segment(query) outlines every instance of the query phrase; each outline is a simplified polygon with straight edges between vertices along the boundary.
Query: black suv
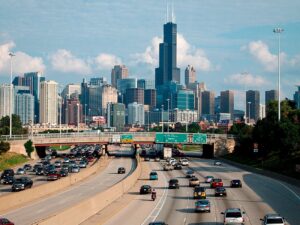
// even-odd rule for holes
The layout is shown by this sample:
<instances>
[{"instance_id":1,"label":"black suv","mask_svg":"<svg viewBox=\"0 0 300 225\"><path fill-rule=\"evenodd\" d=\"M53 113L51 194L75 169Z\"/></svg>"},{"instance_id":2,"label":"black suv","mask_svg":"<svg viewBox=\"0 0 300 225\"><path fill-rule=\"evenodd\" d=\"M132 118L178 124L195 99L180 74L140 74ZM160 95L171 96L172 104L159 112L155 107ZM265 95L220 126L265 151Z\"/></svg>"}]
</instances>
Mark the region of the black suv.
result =
<instances>
[{"instance_id":1,"label":"black suv","mask_svg":"<svg viewBox=\"0 0 300 225\"><path fill-rule=\"evenodd\" d=\"M31 188L33 184L33 182L30 178L26 177L21 177L16 179L15 179L13 184L12 187L12 191L17 191L24 190L28 188Z\"/></svg>"},{"instance_id":2,"label":"black suv","mask_svg":"<svg viewBox=\"0 0 300 225\"><path fill-rule=\"evenodd\" d=\"M4 183L2 184L13 184L14 180L14 177L12 176L6 176L4 177L2 182Z\"/></svg>"},{"instance_id":3,"label":"black suv","mask_svg":"<svg viewBox=\"0 0 300 225\"><path fill-rule=\"evenodd\" d=\"M118 174L125 174L125 168L123 167L119 167L118 170Z\"/></svg>"},{"instance_id":4,"label":"black suv","mask_svg":"<svg viewBox=\"0 0 300 225\"><path fill-rule=\"evenodd\" d=\"M169 189L179 189L179 181L176 179L171 179L169 182Z\"/></svg>"},{"instance_id":5,"label":"black suv","mask_svg":"<svg viewBox=\"0 0 300 225\"><path fill-rule=\"evenodd\" d=\"M5 169L1 175L1 179L4 179L6 177L13 177L14 175L14 170L10 169Z\"/></svg>"},{"instance_id":6,"label":"black suv","mask_svg":"<svg viewBox=\"0 0 300 225\"><path fill-rule=\"evenodd\" d=\"M230 185L232 187L242 187L242 183L241 180L237 179L233 180L231 180Z\"/></svg>"}]
</instances>

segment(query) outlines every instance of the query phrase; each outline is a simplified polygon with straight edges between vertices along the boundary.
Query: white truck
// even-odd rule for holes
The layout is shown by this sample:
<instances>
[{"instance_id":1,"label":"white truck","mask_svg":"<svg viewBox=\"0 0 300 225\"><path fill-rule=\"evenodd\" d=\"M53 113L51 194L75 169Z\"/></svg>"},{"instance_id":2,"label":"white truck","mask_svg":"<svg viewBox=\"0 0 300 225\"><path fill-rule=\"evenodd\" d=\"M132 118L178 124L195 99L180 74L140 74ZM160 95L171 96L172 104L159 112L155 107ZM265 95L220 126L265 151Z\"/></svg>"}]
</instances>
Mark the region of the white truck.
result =
<instances>
[{"instance_id":1,"label":"white truck","mask_svg":"<svg viewBox=\"0 0 300 225\"><path fill-rule=\"evenodd\" d=\"M166 159L173 157L172 156L172 148L168 147L164 147L163 152L163 158Z\"/></svg>"}]
</instances>

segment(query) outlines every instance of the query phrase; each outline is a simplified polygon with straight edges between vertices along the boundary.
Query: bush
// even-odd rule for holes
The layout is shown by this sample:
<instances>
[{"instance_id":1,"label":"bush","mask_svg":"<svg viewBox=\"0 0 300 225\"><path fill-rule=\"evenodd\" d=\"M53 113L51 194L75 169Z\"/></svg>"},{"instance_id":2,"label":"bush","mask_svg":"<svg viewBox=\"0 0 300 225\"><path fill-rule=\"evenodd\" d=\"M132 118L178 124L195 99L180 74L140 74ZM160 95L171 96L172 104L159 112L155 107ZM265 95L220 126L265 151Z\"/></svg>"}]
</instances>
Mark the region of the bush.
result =
<instances>
[{"instance_id":1,"label":"bush","mask_svg":"<svg viewBox=\"0 0 300 225\"><path fill-rule=\"evenodd\" d=\"M28 140L24 145L25 148L28 156L29 157L31 158L31 154L34 150L33 143L31 140Z\"/></svg>"},{"instance_id":2,"label":"bush","mask_svg":"<svg viewBox=\"0 0 300 225\"><path fill-rule=\"evenodd\" d=\"M10 150L10 143L8 142L1 141L0 144L0 154L2 154Z\"/></svg>"}]
</instances>

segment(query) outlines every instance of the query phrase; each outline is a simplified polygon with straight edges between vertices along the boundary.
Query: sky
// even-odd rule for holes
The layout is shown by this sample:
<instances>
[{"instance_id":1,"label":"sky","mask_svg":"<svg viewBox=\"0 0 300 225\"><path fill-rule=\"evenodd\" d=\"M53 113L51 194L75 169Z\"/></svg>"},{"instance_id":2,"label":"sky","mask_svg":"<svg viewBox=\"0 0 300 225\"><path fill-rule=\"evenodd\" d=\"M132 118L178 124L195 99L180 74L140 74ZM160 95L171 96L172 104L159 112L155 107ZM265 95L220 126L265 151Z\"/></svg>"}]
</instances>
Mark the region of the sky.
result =
<instances>
[{"instance_id":1,"label":"sky","mask_svg":"<svg viewBox=\"0 0 300 225\"><path fill-rule=\"evenodd\" d=\"M282 97L293 98L293 93L297 90L296 85L300 85L300 0L254 0L250 1L240 0L116 0L53 0L49 1L31 0L0 0L0 83L10 83L10 59L7 53L12 52L16 55L13 59L13 76L33 71L42 71L47 80L54 80L61 84L80 83L83 78L98 77L106 77L109 82L112 67L116 64L125 64L128 68L130 77L154 79L154 71L158 64L158 46L162 41L163 25L166 21L167 4L171 12L172 4L177 26L177 63L181 70L181 82L184 83L184 69L189 65L193 65L197 73L197 80L205 83L208 90L213 90L217 97L222 90L235 90L235 109L245 109L245 90L259 90L261 102L264 103L264 94L266 90L277 89L278 71L278 34L273 33L274 28L279 27L285 29L281 36L281 85Z\"/></svg>"}]
</instances>

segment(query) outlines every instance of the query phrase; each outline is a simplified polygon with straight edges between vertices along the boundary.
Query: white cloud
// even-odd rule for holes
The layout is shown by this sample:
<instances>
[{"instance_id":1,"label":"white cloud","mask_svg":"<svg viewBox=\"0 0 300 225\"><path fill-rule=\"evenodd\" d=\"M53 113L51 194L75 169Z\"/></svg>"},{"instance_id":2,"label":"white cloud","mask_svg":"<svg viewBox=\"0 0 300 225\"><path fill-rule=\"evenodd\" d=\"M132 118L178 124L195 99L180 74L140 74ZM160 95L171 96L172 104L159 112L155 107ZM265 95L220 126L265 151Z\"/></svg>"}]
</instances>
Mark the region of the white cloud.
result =
<instances>
[{"instance_id":1,"label":"white cloud","mask_svg":"<svg viewBox=\"0 0 300 225\"><path fill-rule=\"evenodd\" d=\"M104 70L112 69L114 65L118 65L122 64L122 63L121 59L114 55L105 53L101 53L103 54L99 54L95 59L95 62L97 69Z\"/></svg>"},{"instance_id":2,"label":"white cloud","mask_svg":"<svg viewBox=\"0 0 300 225\"><path fill-rule=\"evenodd\" d=\"M87 74L91 73L91 69L89 63L75 56L69 51L65 49L60 49L50 56L51 64L53 68L54 69L61 72L68 72L82 74Z\"/></svg>"},{"instance_id":3,"label":"white cloud","mask_svg":"<svg viewBox=\"0 0 300 225\"><path fill-rule=\"evenodd\" d=\"M43 62L43 59L39 57L33 57L23 52L17 51L19 52L14 52L15 56L14 58L13 56L13 73L16 74L22 74L26 72L37 71L43 71L45 70L45 66ZM9 74L10 70L10 58L9 54L15 46L15 43L11 41L2 45L0 45L0 73L7 74Z\"/></svg>"},{"instance_id":4,"label":"white cloud","mask_svg":"<svg viewBox=\"0 0 300 225\"><path fill-rule=\"evenodd\" d=\"M193 65L197 70L208 71L212 69L212 65L210 61L206 56L205 52L201 49L195 48L189 44L182 34L177 33L177 62L179 67L184 68L188 65ZM133 55L133 57L137 63L145 63L150 65L154 67L158 67L159 49L159 45L163 40L159 37L154 37L151 42L151 45L146 47L146 50L142 53L138 53Z\"/></svg>"},{"instance_id":5,"label":"white cloud","mask_svg":"<svg viewBox=\"0 0 300 225\"><path fill-rule=\"evenodd\" d=\"M238 73L240 74L234 74L230 75L228 79L224 79L225 84L226 83L242 85L249 87L260 87L269 83L262 77L257 75L253 75L248 73L242 74Z\"/></svg>"}]
</instances>

